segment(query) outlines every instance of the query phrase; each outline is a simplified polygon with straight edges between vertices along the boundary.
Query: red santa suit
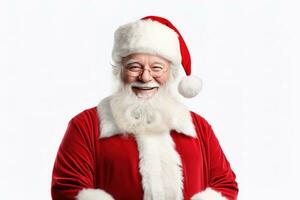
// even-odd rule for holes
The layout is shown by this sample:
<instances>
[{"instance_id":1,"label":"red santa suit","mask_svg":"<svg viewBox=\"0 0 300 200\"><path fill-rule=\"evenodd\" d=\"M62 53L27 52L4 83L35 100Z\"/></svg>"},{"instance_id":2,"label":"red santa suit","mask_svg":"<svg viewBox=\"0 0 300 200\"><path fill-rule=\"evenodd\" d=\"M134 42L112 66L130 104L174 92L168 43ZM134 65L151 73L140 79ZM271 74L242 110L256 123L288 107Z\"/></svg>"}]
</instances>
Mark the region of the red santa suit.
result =
<instances>
[{"instance_id":1,"label":"red santa suit","mask_svg":"<svg viewBox=\"0 0 300 200\"><path fill-rule=\"evenodd\" d=\"M237 199L238 188L235 179L235 175L230 166L211 127L205 119L192 112L175 113L172 119L172 127L169 132L158 134L130 134L121 132L111 114L107 100L103 100L97 107L86 110L74 117L70 122L58 151L53 171L51 192L53 200L132 200L191 200L218 200L224 199L233 200Z\"/></svg>"},{"instance_id":2,"label":"red santa suit","mask_svg":"<svg viewBox=\"0 0 300 200\"><path fill-rule=\"evenodd\" d=\"M53 171L52 182L52 200L183 200L236 200L238 190L234 172L230 169L230 165L226 158L210 125L201 117L165 96L161 101L147 102L155 109L138 110L144 106L134 108L140 102L109 97L104 99L97 107L84 111L71 120L58 152ZM200 81L196 78L191 76L191 58L186 45L179 31L166 19L156 16L149 16L140 20L119 27L114 35L114 45L112 53L112 61L121 69L123 58L134 53L143 53L157 55L171 62L170 77L176 76L180 65L188 76L179 83L178 88L179 93L188 98L195 96L201 89ZM157 93L161 92L165 85L160 85ZM119 107L124 101L128 106Z\"/></svg>"}]
</instances>

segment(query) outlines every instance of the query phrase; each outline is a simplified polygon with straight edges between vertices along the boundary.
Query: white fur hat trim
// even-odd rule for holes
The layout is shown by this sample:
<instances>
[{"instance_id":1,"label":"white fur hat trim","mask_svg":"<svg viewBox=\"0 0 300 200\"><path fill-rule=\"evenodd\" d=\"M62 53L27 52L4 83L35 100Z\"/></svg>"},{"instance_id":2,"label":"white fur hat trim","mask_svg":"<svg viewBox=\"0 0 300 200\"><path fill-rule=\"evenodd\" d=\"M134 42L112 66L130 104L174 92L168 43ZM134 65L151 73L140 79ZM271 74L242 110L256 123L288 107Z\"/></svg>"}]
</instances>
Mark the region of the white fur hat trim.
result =
<instances>
[{"instance_id":1,"label":"white fur hat trim","mask_svg":"<svg viewBox=\"0 0 300 200\"><path fill-rule=\"evenodd\" d=\"M112 54L112 60L116 63L121 63L122 58L134 53L147 53L160 56L170 61L175 65L180 65L181 61L181 57L180 46L177 33L173 30L166 26L156 21L150 19L145 20L140 20L120 26L116 31L114 35L114 44Z\"/></svg>"}]
</instances>

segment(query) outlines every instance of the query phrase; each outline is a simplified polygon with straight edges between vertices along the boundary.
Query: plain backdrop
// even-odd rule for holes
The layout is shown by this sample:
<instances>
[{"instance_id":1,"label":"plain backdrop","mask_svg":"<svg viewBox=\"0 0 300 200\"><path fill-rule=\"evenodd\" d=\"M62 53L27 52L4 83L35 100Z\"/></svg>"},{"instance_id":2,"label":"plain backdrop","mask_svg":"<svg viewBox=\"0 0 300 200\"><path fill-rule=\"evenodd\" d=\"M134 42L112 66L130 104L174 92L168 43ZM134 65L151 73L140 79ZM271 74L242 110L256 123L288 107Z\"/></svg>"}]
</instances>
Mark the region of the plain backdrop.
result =
<instances>
[{"instance_id":1,"label":"plain backdrop","mask_svg":"<svg viewBox=\"0 0 300 200\"><path fill-rule=\"evenodd\" d=\"M299 5L298 1L278 0L228 0L144 1L56 0L0 0L0 169L0 200L26 199L35 200L50 200L51 173L56 153L69 121L74 116L85 109L96 106L100 100L111 93L113 83L111 73L110 58L114 30L120 25L140 18L147 15L158 15L168 18L181 32L190 50L192 58L192 73L202 78L204 84L201 94L195 98L184 101L187 106L207 119L213 127L222 147L236 174L240 190L239 199L244 200L262 199L299 199L299 135L300 89L299 84L300 50Z\"/></svg>"}]
</instances>

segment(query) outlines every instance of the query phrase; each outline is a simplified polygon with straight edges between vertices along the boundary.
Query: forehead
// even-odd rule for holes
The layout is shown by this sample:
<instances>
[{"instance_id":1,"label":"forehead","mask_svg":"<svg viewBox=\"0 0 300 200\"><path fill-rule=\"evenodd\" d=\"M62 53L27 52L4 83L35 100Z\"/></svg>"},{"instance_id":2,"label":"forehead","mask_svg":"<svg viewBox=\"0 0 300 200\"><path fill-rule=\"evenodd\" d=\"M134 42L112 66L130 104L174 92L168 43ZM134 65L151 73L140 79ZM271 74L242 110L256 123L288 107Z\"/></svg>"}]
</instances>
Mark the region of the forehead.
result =
<instances>
[{"instance_id":1,"label":"forehead","mask_svg":"<svg viewBox=\"0 0 300 200\"><path fill-rule=\"evenodd\" d=\"M123 58L122 61L123 64L133 62L148 63L152 63L156 62L164 64L169 64L171 63L167 60L159 56L150 54L140 53L133 53L135 54L131 54Z\"/></svg>"}]
</instances>

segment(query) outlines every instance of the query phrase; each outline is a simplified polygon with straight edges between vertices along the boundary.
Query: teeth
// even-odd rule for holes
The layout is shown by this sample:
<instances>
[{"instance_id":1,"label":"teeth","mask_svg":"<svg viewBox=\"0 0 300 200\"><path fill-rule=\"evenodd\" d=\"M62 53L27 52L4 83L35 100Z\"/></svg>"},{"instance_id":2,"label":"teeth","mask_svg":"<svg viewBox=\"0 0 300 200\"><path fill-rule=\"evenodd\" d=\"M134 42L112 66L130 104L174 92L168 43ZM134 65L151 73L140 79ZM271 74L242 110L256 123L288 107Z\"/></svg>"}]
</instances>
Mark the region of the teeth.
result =
<instances>
[{"instance_id":1,"label":"teeth","mask_svg":"<svg viewBox=\"0 0 300 200\"><path fill-rule=\"evenodd\" d=\"M149 90L153 89L153 87L149 88L151 87L137 87L135 88L145 90Z\"/></svg>"},{"instance_id":2,"label":"teeth","mask_svg":"<svg viewBox=\"0 0 300 200\"><path fill-rule=\"evenodd\" d=\"M135 92L138 98L144 99L148 99L152 97L155 91L153 90L159 87L144 87L146 86L142 87L134 86L132 88L136 90Z\"/></svg>"}]
</instances>

